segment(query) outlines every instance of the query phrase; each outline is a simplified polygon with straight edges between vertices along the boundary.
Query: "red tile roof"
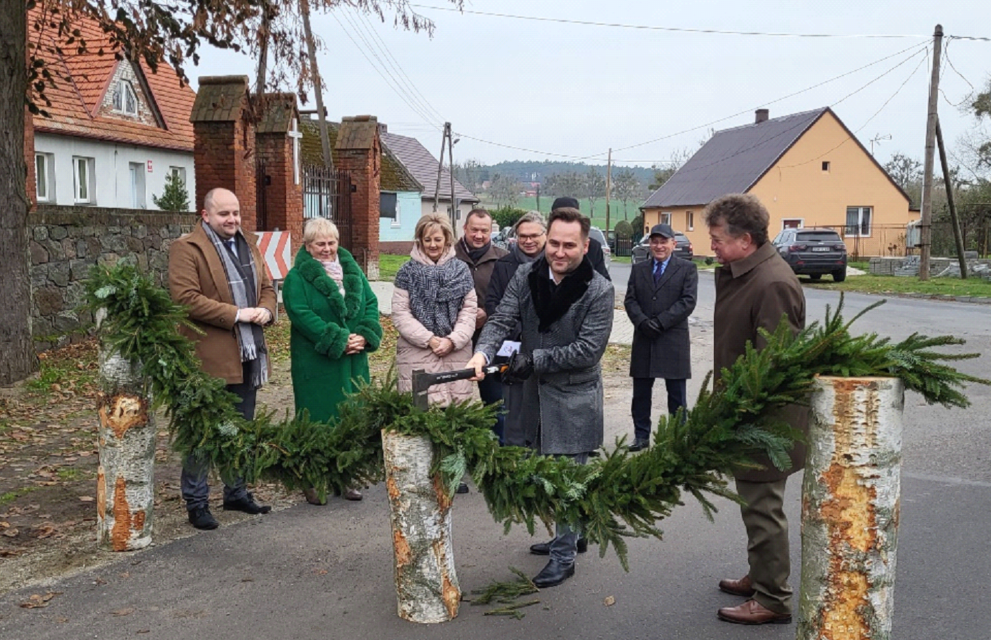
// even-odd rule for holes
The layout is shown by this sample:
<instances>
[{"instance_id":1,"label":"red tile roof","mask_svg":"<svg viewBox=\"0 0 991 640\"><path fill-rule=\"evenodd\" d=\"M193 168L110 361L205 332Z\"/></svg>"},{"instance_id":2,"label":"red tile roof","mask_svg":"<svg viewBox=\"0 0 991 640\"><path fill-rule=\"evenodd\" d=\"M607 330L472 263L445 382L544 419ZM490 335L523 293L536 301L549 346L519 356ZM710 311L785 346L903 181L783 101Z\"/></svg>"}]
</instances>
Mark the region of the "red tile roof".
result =
<instances>
[{"instance_id":1,"label":"red tile roof","mask_svg":"<svg viewBox=\"0 0 991 640\"><path fill-rule=\"evenodd\" d=\"M93 19L80 16L74 20L74 27L80 30L87 44L87 52L79 54L74 45L62 43L63 55L46 54L46 62L55 79L56 86L46 88L46 95L52 104L48 106L39 102L39 106L51 116L34 115L33 121L36 132L60 134L192 152L194 143L193 127L189 120L196 93L187 86L182 86L173 68L163 62L159 65L157 73L152 73L143 61L133 65L142 81L136 89L140 99L147 99L161 126L150 125L130 118L101 115L100 108L119 63L111 49L108 38ZM43 50L55 45L56 34L53 29L41 36L46 39ZM28 14L29 26L33 24L38 8ZM30 38L36 38L36 32L29 28ZM105 53L99 55L101 47Z\"/></svg>"}]
</instances>

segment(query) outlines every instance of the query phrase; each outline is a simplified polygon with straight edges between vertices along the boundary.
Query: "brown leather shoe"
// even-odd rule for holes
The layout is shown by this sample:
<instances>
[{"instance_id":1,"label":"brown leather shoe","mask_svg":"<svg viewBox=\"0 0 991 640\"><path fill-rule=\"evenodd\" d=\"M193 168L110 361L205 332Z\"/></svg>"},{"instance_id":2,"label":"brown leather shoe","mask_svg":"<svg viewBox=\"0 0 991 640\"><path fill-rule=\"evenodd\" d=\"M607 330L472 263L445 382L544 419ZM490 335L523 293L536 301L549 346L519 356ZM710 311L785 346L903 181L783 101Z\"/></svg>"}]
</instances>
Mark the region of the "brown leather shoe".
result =
<instances>
[{"instance_id":1,"label":"brown leather shoe","mask_svg":"<svg viewBox=\"0 0 991 640\"><path fill-rule=\"evenodd\" d=\"M738 580L728 579L719 580L718 586L721 591L746 598L750 598L755 594L755 590L752 585L749 574Z\"/></svg>"},{"instance_id":2,"label":"brown leather shoe","mask_svg":"<svg viewBox=\"0 0 991 640\"><path fill-rule=\"evenodd\" d=\"M320 506L325 505L327 503L326 499L321 500L315 488L311 488L303 489L303 494L308 504Z\"/></svg>"},{"instance_id":3,"label":"brown leather shoe","mask_svg":"<svg viewBox=\"0 0 991 640\"><path fill-rule=\"evenodd\" d=\"M752 625L771 624L788 624L792 622L792 615L787 613L783 614L772 611L761 605L755 600L751 599L735 607L725 607L718 610L717 615L720 620L738 624Z\"/></svg>"},{"instance_id":4,"label":"brown leather shoe","mask_svg":"<svg viewBox=\"0 0 991 640\"><path fill-rule=\"evenodd\" d=\"M346 500L353 501L360 501L364 498L360 491L350 488L344 492L343 496Z\"/></svg>"}]
</instances>

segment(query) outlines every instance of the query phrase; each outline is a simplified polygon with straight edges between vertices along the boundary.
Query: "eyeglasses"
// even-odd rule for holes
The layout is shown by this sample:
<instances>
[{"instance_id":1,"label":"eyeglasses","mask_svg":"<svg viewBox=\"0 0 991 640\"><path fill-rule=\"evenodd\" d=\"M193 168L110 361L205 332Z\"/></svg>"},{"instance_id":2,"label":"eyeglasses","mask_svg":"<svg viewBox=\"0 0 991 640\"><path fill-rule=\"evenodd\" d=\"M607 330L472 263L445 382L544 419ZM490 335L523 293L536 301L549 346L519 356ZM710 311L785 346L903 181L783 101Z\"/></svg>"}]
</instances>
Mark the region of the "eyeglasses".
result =
<instances>
[{"instance_id":1,"label":"eyeglasses","mask_svg":"<svg viewBox=\"0 0 991 640\"><path fill-rule=\"evenodd\" d=\"M518 240L522 242L533 241L538 239L544 235L542 231L541 233L535 234L519 235L517 236Z\"/></svg>"}]
</instances>

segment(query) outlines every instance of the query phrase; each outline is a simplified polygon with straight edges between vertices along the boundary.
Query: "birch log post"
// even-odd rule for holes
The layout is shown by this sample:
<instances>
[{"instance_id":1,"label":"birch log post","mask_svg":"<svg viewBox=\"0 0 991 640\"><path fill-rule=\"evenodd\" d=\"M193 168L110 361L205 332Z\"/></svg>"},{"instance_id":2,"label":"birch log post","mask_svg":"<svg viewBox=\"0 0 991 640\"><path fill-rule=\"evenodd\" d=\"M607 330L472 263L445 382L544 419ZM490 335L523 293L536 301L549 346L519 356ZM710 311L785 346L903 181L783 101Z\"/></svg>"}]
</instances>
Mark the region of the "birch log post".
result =
<instances>
[{"instance_id":1,"label":"birch log post","mask_svg":"<svg viewBox=\"0 0 991 640\"><path fill-rule=\"evenodd\" d=\"M99 368L101 391L98 398L99 428L99 465L97 475L97 501L98 545L114 551L129 551L143 548L151 544L154 492L154 459L156 436L154 417L150 410L151 400L145 393L145 381L140 366L132 364L117 353L101 350Z\"/></svg>"},{"instance_id":2,"label":"birch log post","mask_svg":"<svg viewBox=\"0 0 991 640\"><path fill-rule=\"evenodd\" d=\"M458 615L461 593L455 570L452 541L451 502L439 474L432 474L434 455L432 442L426 436L408 436L382 430L386 483L390 504L394 551L395 580L398 602L398 615L405 620L421 623L435 623L449 621Z\"/></svg>"},{"instance_id":3,"label":"birch log post","mask_svg":"<svg viewBox=\"0 0 991 640\"><path fill-rule=\"evenodd\" d=\"M802 514L802 569L797 640L889 640L891 632L900 498L900 479L904 386L900 380L891 378L847 378L823 377L817 379L813 391L807 463L804 476Z\"/></svg>"}]
</instances>

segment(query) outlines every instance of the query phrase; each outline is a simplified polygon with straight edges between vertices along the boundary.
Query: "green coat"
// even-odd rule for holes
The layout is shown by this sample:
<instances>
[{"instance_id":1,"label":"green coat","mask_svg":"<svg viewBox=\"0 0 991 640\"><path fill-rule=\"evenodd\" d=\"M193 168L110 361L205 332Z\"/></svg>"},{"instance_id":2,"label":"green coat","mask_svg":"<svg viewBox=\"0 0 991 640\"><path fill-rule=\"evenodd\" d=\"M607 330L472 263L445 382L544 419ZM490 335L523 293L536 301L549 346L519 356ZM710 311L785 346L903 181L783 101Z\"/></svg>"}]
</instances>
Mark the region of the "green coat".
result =
<instances>
[{"instance_id":1,"label":"green coat","mask_svg":"<svg viewBox=\"0 0 991 640\"><path fill-rule=\"evenodd\" d=\"M341 296L336 283L326 274L323 265L302 248L296 255L295 265L286 276L283 286L283 299L286 312L291 322L291 368L296 412L308 410L311 419L327 423L337 418L339 404L360 382L369 380L368 353L379 348L382 336L377 299L364 275L349 252L341 248L338 255L344 274L345 296ZM368 341L364 352L350 355L344 353L350 333L362 335Z\"/></svg>"}]
</instances>

